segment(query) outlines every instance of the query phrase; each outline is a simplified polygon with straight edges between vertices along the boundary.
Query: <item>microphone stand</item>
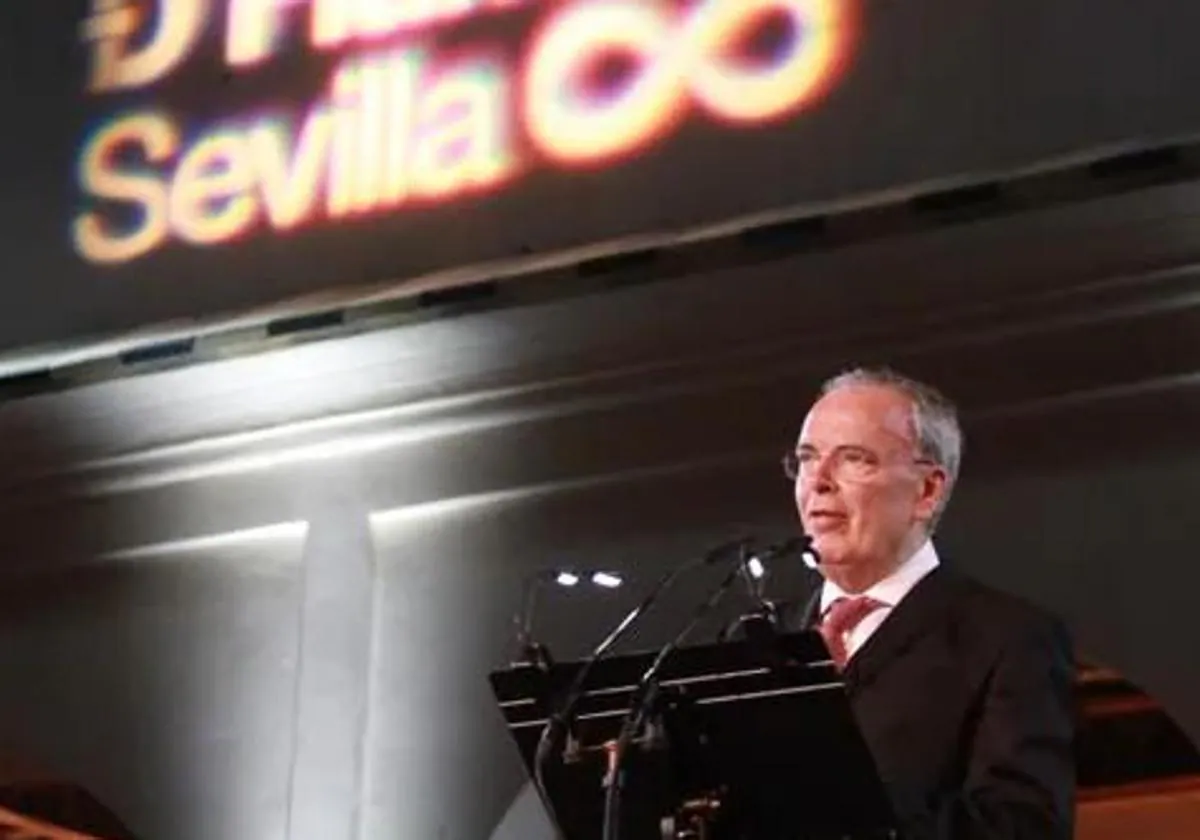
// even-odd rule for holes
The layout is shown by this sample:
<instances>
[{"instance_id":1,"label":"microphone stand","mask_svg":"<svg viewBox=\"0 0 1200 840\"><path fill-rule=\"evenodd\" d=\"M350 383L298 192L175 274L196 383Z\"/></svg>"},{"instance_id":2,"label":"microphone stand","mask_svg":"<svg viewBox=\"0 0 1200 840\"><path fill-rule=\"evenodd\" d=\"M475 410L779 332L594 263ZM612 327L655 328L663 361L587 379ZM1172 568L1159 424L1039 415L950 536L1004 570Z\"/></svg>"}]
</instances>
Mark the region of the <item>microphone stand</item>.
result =
<instances>
[{"instance_id":1,"label":"microphone stand","mask_svg":"<svg viewBox=\"0 0 1200 840\"><path fill-rule=\"evenodd\" d=\"M665 661L685 640L726 595L740 575L745 573L748 561L746 544L741 544L738 561L707 598L693 613L691 618L681 631L661 649L640 680L631 698L631 704L609 756L609 770L605 780L605 796L602 829L602 840L619 840L621 797L625 782L625 762L629 749L657 698L659 684L657 678ZM790 554L798 548L807 548L811 543L810 537L802 536L761 552L757 557L764 559Z\"/></svg>"},{"instance_id":2,"label":"microphone stand","mask_svg":"<svg viewBox=\"0 0 1200 840\"><path fill-rule=\"evenodd\" d=\"M547 647L536 640L533 634L533 622L537 601L537 594L547 580L547 572L539 571L527 577L523 588L521 609L514 618L516 629L516 660L511 667L516 668L533 668L547 674L553 664L553 659ZM535 780L535 791L550 817L553 824L557 825L554 806L538 776Z\"/></svg>"},{"instance_id":3,"label":"microphone stand","mask_svg":"<svg viewBox=\"0 0 1200 840\"><path fill-rule=\"evenodd\" d=\"M732 586L741 572L742 563L739 561L694 613L690 621L677 636L664 646L640 680L632 696L631 707L624 720L617 739L610 754L609 772L605 780L605 795L602 840L619 840L619 826L620 798L623 790L625 777L624 759L634 738L641 727L647 712L652 706L657 694L658 683L656 677L664 661L690 634L711 609L716 606Z\"/></svg>"},{"instance_id":4,"label":"microphone stand","mask_svg":"<svg viewBox=\"0 0 1200 840\"><path fill-rule=\"evenodd\" d=\"M514 666L531 666L542 671L548 671L553 664L553 659L546 646L536 641L533 632L533 620L535 612L538 592L546 580L546 573L538 572L527 579L523 591L521 612L515 617L514 622L517 626L517 653L518 659Z\"/></svg>"},{"instance_id":5,"label":"microphone stand","mask_svg":"<svg viewBox=\"0 0 1200 840\"><path fill-rule=\"evenodd\" d=\"M639 618L678 577L694 568L718 562L735 550L742 555L750 540L743 538L722 544L699 557L682 564L660 578L641 602L630 611L596 647L575 674L558 712L550 716L540 735L533 762L533 781L539 795L549 812L557 833L558 826L546 787L544 773L547 762L562 734L569 730L577 706L583 695L586 681L597 661L623 637Z\"/></svg>"}]
</instances>

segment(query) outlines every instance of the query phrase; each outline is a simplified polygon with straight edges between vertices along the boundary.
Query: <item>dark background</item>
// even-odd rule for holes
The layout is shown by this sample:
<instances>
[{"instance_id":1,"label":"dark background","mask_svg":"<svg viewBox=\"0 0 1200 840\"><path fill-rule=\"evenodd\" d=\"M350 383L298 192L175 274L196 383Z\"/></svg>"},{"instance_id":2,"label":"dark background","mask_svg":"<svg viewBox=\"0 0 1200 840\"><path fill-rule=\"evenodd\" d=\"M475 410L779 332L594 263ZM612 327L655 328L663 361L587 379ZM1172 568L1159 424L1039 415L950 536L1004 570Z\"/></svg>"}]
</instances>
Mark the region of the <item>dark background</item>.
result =
<instances>
[{"instance_id":1,"label":"dark background","mask_svg":"<svg viewBox=\"0 0 1200 840\"><path fill-rule=\"evenodd\" d=\"M698 117L643 157L595 172L563 173L546 168L490 198L471 198L337 229L315 229L281 238L260 235L234 246L203 250L177 246L117 269L87 265L75 254L68 234L80 197L74 178L78 149L98 118L144 102L167 109L195 130L216 113L242 113L242 103L289 102L305 109L319 93L327 63L292 53L255 75L230 79L215 59L221 22L211 27L207 51L161 87L138 93L85 98L86 49L76 33L87 6L79 0L55 3L53 10L33 0L13 0L0 7L0 45L3 49L0 101L8 126L0 139L0 228L3 232L0 347L80 341L166 320L206 320L320 290L403 280L419 272L558 249L649 231L683 228L784 206L839 200L953 177L975 179L1111 144L1157 142L1200 129L1200 107L1191 93L1200 81L1200 60L1192 44L1200 9L1169 0L1130 3L1123 0L869 0L854 0L858 32L844 74L825 99L784 125L734 132ZM521 47L530 23L549 6L533 4L459 35ZM291 16L302 25L307 13L302 3Z\"/></svg>"}]
</instances>

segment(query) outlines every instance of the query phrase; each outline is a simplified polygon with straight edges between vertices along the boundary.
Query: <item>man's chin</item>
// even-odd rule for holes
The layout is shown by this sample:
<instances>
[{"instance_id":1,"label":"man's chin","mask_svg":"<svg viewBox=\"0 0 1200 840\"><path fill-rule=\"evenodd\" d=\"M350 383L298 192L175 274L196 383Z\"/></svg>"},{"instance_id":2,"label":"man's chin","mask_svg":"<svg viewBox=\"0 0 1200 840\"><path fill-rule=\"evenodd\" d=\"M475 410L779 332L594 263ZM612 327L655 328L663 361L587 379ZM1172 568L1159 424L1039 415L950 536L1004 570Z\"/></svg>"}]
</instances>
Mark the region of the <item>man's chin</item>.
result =
<instances>
[{"instance_id":1,"label":"man's chin","mask_svg":"<svg viewBox=\"0 0 1200 840\"><path fill-rule=\"evenodd\" d=\"M852 564L852 557L840 540L822 540L818 538L813 543L813 547L820 559L821 565L836 567L843 567Z\"/></svg>"},{"instance_id":2,"label":"man's chin","mask_svg":"<svg viewBox=\"0 0 1200 840\"><path fill-rule=\"evenodd\" d=\"M835 557L828 559L822 558L821 567L832 570L837 570L841 571L854 568L855 564L851 561L840 557Z\"/></svg>"}]
</instances>

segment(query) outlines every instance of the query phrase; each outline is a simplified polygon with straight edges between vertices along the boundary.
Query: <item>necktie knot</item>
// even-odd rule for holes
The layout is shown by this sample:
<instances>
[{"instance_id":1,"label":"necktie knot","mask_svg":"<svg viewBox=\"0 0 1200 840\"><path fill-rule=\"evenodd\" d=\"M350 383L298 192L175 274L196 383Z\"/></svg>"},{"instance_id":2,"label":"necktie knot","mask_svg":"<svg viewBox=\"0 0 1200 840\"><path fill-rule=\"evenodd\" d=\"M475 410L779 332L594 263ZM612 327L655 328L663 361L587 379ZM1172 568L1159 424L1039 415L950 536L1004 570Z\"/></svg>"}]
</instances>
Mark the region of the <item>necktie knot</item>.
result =
<instances>
[{"instance_id":1,"label":"necktie knot","mask_svg":"<svg viewBox=\"0 0 1200 840\"><path fill-rule=\"evenodd\" d=\"M847 646L847 638L864 618L885 605L881 602L865 596L845 597L836 599L827 610L819 626L819 630L827 646L838 669L844 669L849 658Z\"/></svg>"}]
</instances>

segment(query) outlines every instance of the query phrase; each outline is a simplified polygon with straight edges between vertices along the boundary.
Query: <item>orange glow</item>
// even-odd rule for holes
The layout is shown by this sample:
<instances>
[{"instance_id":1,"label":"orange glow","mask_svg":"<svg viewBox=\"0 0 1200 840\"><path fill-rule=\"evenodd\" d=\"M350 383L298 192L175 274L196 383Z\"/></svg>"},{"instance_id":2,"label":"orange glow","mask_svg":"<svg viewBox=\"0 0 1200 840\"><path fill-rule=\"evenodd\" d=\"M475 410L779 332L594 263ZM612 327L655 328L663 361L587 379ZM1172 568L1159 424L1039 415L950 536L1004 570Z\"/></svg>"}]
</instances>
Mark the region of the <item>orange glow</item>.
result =
<instances>
[{"instance_id":1,"label":"orange glow","mask_svg":"<svg viewBox=\"0 0 1200 840\"><path fill-rule=\"evenodd\" d=\"M633 151L665 133L683 114L683 80L671 58L672 22L661 7L638 0L586 3L566 7L548 20L528 60L525 78L525 128L532 141L549 157L568 163L595 162ZM609 102L600 101L585 90L583 76L590 62L616 54L635 62L637 78Z\"/></svg>"},{"instance_id":2,"label":"orange glow","mask_svg":"<svg viewBox=\"0 0 1200 840\"><path fill-rule=\"evenodd\" d=\"M265 119L252 126L245 134L258 175L262 203L269 225L278 230L289 230L299 225L314 214L322 183L323 165L329 159L332 142L332 117L327 107L319 106L308 115L290 153L287 129L280 121Z\"/></svg>"},{"instance_id":3,"label":"orange glow","mask_svg":"<svg viewBox=\"0 0 1200 840\"><path fill-rule=\"evenodd\" d=\"M226 38L225 57L230 66L241 68L249 67L270 59L278 51L285 22L283 16L295 7L308 6L310 44L316 51L333 52L357 44L375 43L398 36L447 25L466 17L490 10L499 11L512 8L534 0L229 0L229 24Z\"/></svg>"},{"instance_id":4,"label":"orange glow","mask_svg":"<svg viewBox=\"0 0 1200 840\"><path fill-rule=\"evenodd\" d=\"M364 76L370 72L370 62L352 62L337 71L332 86L332 113L333 126L327 211L332 218L344 217L357 207L369 209L372 202L369 193L364 200L360 198L356 173L359 161L360 143L370 143L374 138L367 137L360 142L359 125L370 120L369 110L373 104L364 94Z\"/></svg>"},{"instance_id":5,"label":"orange glow","mask_svg":"<svg viewBox=\"0 0 1200 840\"><path fill-rule=\"evenodd\" d=\"M219 131L193 145L179 165L170 192L169 201L171 225L182 239L197 244L209 244L227 240L245 231L255 220L259 206L250 192L254 185L254 170L252 154L243 134L233 131Z\"/></svg>"},{"instance_id":6,"label":"orange glow","mask_svg":"<svg viewBox=\"0 0 1200 840\"><path fill-rule=\"evenodd\" d=\"M85 147L80 166L81 182L86 192L137 206L141 209L141 218L130 231L114 230L97 211L84 212L77 220L73 229L77 248L84 257L95 262L121 262L136 258L160 245L169 233L167 196L154 174L136 169L122 170L114 159L118 151L131 145L141 147L146 163L155 164L166 161L176 153L181 141L174 124L164 116L152 113L124 118L102 129Z\"/></svg>"},{"instance_id":7,"label":"orange glow","mask_svg":"<svg viewBox=\"0 0 1200 840\"><path fill-rule=\"evenodd\" d=\"M156 108L110 118L84 143L79 162L79 182L87 202L72 225L76 248L90 262L119 263L139 258L173 240L199 245L225 244L258 230L283 231L389 213L496 189L543 162L571 167L610 164L663 141L691 113L741 127L778 120L812 106L836 79L852 47L851 0L698 0L689 4L657 0L514 0L228 0L225 59L245 74L280 50L282 36L307 22L311 49L349 51L331 68L323 94L297 114L243 114L186 137L173 113ZM83 36L94 43L91 87L98 91L149 84L178 67L212 19L213 0L162 0L152 28L132 0L96 0ZM463 46L453 56L414 36L420 29L480 13L537 5L551 6L531 33L523 57L512 66L490 45ZM355 45L385 38L396 43L367 50Z\"/></svg>"},{"instance_id":8,"label":"orange glow","mask_svg":"<svg viewBox=\"0 0 1200 840\"><path fill-rule=\"evenodd\" d=\"M505 89L504 76L484 61L480 61L468 72L458 72L436 82L419 103L419 123L424 129L413 149L412 173L414 190L422 197L439 198L490 187L502 182L513 169L512 142L508 125L509 92Z\"/></svg>"},{"instance_id":9,"label":"orange glow","mask_svg":"<svg viewBox=\"0 0 1200 840\"><path fill-rule=\"evenodd\" d=\"M715 115L736 122L760 122L778 118L806 104L826 88L840 64L842 54L848 44L849 29L843 0L739 0L735 2L710 2L705 4L693 18L687 43L693 45L693 60L688 72L691 92L700 104ZM799 32L783 59L762 72L725 60L726 46L772 12L786 15L793 28Z\"/></svg>"},{"instance_id":10,"label":"orange glow","mask_svg":"<svg viewBox=\"0 0 1200 840\"><path fill-rule=\"evenodd\" d=\"M97 93L144 86L159 80L176 67L192 51L210 16L210 0L173 0L159 3L159 17L154 31L135 49L131 43L144 22L144 4L128 0L93 0L93 13L83 24L83 39L93 44L89 90Z\"/></svg>"},{"instance_id":11,"label":"orange glow","mask_svg":"<svg viewBox=\"0 0 1200 840\"><path fill-rule=\"evenodd\" d=\"M334 75L328 101L313 106L296 137L276 118L258 117L240 126L227 126L203 136L185 149L174 169L164 168L179 155L180 133L168 115L151 113L124 118L98 132L89 143L81 162L81 182L86 193L101 201L134 206L139 220L129 232L106 229L100 209L88 210L76 223L76 245L82 255L99 263L131 260L163 244L171 234L195 244L224 243L248 232L260 218L279 231L317 221L322 208L328 219L393 210L407 201L444 199L497 186L514 171L514 158L508 124L508 94L501 69L484 57L467 57L422 78L420 53L400 51L345 63ZM132 149L160 169L129 171L126 153Z\"/></svg>"},{"instance_id":12,"label":"orange glow","mask_svg":"<svg viewBox=\"0 0 1200 840\"><path fill-rule=\"evenodd\" d=\"M482 4L475 0L378 0L358 0L348 4L356 9L355 37L365 40L385 38L398 32L451 22L469 14Z\"/></svg>"},{"instance_id":13,"label":"orange glow","mask_svg":"<svg viewBox=\"0 0 1200 840\"><path fill-rule=\"evenodd\" d=\"M849 37L841 0L707 0L679 19L666 6L643 0L595 0L565 7L546 23L531 53L525 75L524 116L527 133L543 154L562 163L592 164L635 151L662 136L684 115L691 99L716 117L739 123L771 121L800 108L828 86L838 68ZM792 29L790 49L760 69L729 59L733 46L773 14L784 15ZM587 95L585 72L615 53L632 60L632 77L618 96Z\"/></svg>"},{"instance_id":14,"label":"orange glow","mask_svg":"<svg viewBox=\"0 0 1200 840\"><path fill-rule=\"evenodd\" d=\"M393 61L385 95L386 99L385 119L388 136L401 136L405 126L414 122L422 69L428 60L423 51L407 51ZM382 191L382 201L389 206L394 206L406 199L410 192L408 165L409 150L405 144L392 143L384 145L383 176L380 180Z\"/></svg>"},{"instance_id":15,"label":"orange glow","mask_svg":"<svg viewBox=\"0 0 1200 840\"><path fill-rule=\"evenodd\" d=\"M233 67L244 67L257 64L271 57L278 47L283 28L281 12L289 7L301 4L305 0L229 0L226 42L226 62ZM318 3L313 15L314 26L334 26L346 3Z\"/></svg>"},{"instance_id":16,"label":"orange glow","mask_svg":"<svg viewBox=\"0 0 1200 840\"><path fill-rule=\"evenodd\" d=\"M335 77L332 164L327 212L333 218L389 209L405 198L430 199L491 187L505 178L512 166L511 141L506 130L508 95L504 87L505 72L484 57L467 57L422 80L423 55L402 50L345 66Z\"/></svg>"}]
</instances>

